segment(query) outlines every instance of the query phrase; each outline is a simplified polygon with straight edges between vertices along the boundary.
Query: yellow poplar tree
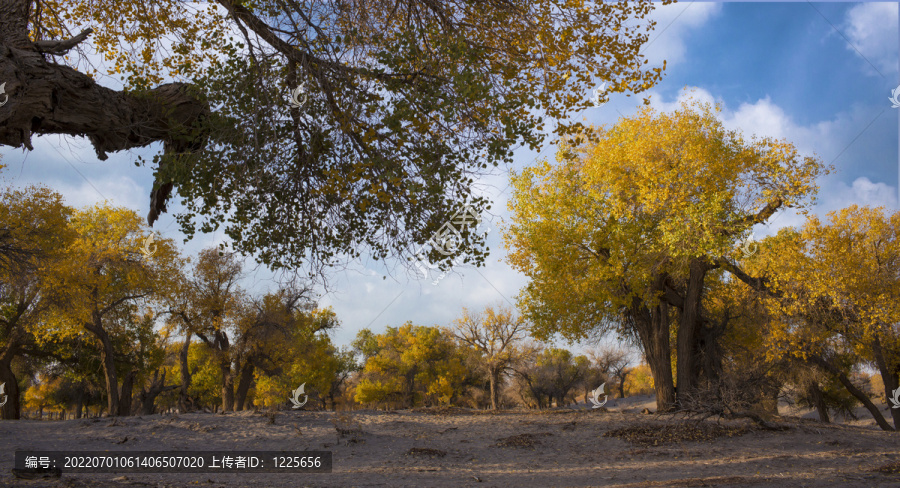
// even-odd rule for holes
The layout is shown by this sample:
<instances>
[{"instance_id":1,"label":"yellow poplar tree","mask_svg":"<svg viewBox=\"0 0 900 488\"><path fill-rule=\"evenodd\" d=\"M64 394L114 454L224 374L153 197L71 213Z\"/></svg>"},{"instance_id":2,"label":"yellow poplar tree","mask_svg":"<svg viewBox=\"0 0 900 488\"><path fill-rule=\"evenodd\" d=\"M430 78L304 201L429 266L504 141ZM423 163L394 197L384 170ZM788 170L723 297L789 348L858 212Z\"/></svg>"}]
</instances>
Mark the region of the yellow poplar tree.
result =
<instances>
[{"instance_id":1,"label":"yellow poplar tree","mask_svg":"<svg viewBox=\"0 0 900 488\"><path fill-rule=\"evenodd\" d=\"M124 378L121 393L115 365L120 352L115 350L112 327L124 322L118 318L123 314L131 314L138 305L147 305L168 286L179 271L180 261L171 239L154 238L151 244L142 219L133 211L102 204L74 212L70 224L77 236L65 252L66 260L54 269L51 287L60 298L54 310L52 319L46 321L42 328L43 335L60 339L73 336L84 330L90 333L97 342L106 382L109 415L130 415L131 382L134 378L134 369Z\"/></svg>"},{"instance_id":2,"label":"yellow poplar tree","mask_svg":"<svg viewBox=\"0 0 900 488\"><path fill-rule=\"evenodd\" d=\"M416 326L408 322L399 328L389 327L384 334L375 335L377 353L367 359L362 371L362 377L356 389L355 400L360 403L382 403L401 404L407 407L415 406L419 401L444 404L452 402L460 393L467 374L462 353L457 348L453 340L436 327Z\"/></svg>"},{"instance_id":3,"label":"yellow poplar tree","mask_svg":"<svg viewBox=\"0 0 900 488\"><path fill-rule=\"evenodd\" d=\"M6 188L0 193L0 382L5 383L5 393L9 399L0 410L3 419L18 419L20 415L19 383L11 367L13 360L27 352L35 354L36 342L33 334L47 317L54 300L49 284L60 263L68 260L65 251L74 237L68 223L73 210L66 206L60 194L45 187L33 186L24 189Z\"/></svg>"},{"instance_id":4,"label":"yellow poplar tree","mask_svg":"<svg viewBox=\"0 0 900 488\"><path fill-rule=\"evenodd\" d=\"M864 392L850 381L847 363L851 366L861 361L876 365L884 381L884 394L887 399L900 384L900 305L900 279L896 271L900 263L900 213L886 214L884 208L852 206L829 214L827 223L812 215L800 230L786 229L778 234L783 243L777 254L778 264L763 275L773 311L781 316L771 338L771 353L796 357L815 365L833 376L870 411L878 424L885 430L893 430L883 418L879 410ZM900 412L891 408L895 428L900 428Z\"/></svg>"},{"instance_id":5,"label":"yellow poplar tree","mask_svg":"<svg viewBox=\"0 0 900 488\"><path fill-rule=\"evenodd\" d=\"M600 127L596 144L575 136L559 153L556 167L545 161L513 176L514 195L508 204L513 218L504 235L510 264L530 278L520 297L520 308L534 323L533 331L539 338L558 333L573 340L610 330L637 335L653 371L659 409L671 408L675 399L670 359L669 327L676 324L677 378L678 393L688 395L697 384L694 354L701 326L714 319L701 315L706 275L721 268L741 279L750 280L735 261L735 246L754 224L766 222L779 208L804 208L813 202L817 178L828 171L816 157L801 157L791 143L764 138L747 141L736 131L725 130L716 115L721 109L689 99L672 113L657 113L649 106L609 127Z\"/></svg>"}]
</instances>

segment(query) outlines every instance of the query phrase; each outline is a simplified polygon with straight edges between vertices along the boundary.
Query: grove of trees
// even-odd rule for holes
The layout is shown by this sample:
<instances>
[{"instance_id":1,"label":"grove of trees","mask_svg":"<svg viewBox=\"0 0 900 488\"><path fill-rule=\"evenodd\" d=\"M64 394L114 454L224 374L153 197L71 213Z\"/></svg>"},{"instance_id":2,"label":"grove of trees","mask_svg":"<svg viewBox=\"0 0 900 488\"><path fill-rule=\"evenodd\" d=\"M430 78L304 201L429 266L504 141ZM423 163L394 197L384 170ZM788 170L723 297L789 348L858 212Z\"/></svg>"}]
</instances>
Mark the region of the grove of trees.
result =
<instances>
[{"instance_id":1,"label":"grove of trees","mask_svg":"<svg viewBox=\"0 0 900 488\"><path fill-rule=\"evenodd\" d=\"M9 400L2 409L4 420L21 418L23 404L32 416L42 417L44 411L61 412L78 419L87 412L116 416L154 413L162 409L228 411L287 407L288 393L302 383L313 400L307 408L404 407L459 404L495 408L521 403L541 408L575 402L574 393L598 386L584 381L607 377L587 357L525 343L526 323L511 310L493 306L477 313L463 310L459 319L447 327L407 325L377 333L361 330L351 349L335 347L328 334L340 325L333 311L316 307L310 288L294 282L283 284L275 291L254 297L241 288L242 264L235 256L210 247L193 258L181 257L169 239L156 239L152 254L147 255L145 229L134 211L103 205L80 210L67 207L58 193L34 186L22 189L6 188L0 195L0 216L4 216L5 245L17 252L8 254L0 275L0 319L2 323L2 375ZM611 364L618 359L599 355L597 361ZM610 367L609 375L622 373Z\"/></svg>"},{"instance_id":2,"label":"grove of trees","mask_svg":"<svg viewBox=\"0 0 900 488\"><path fill-rule=\"evenodd\" d=\"M523 221L543 230L527 234L545 240L570 243L570 263L556 260L551 246L531 249L537 272L553 264L557 279L580 273L557 303L552 287L534 279L522 294L525 315L499 304L479 310L462 309L455 320L443 326L406 324L379 332L363 328L349 348L338 348L329 336L341 323L333 311L317 307L310 285L294 280L258 296L243 290L243 263L233 254L209 247L194 257L182 257L169 239L157 239L151 254L146 253L147 229L133 211L103 204L84 209L68 208L58 193L39 186L0 191L0 212L5 258L0 269L0 372L9 401L1 408L4 420L27 416L145 415L168 409L230 411L288 408L288 393L303 383L311 399L306 409L405 408L454 405L475 408L548 408L586 402L591 391L605 383L603 394L614 398L656 391L657 402L668 388L680 387L675 373L659 379L658 372L681 368L677 347L660 350L667 363L654 363L651 348L681 334L685 282L669 264L697 260L663 248L654 254L672 274L646 273L638 276L672 287L654 295L618 297L611 292L636 265L613 269L579 257L602 244L553 234L576 228L613 243L614 231L633 227L625 216L606 229L541 205L532 206L568 224L551 227L535 217ZM693 348L694 390L678 390L674 404L658 403L660 409L700 410L765 419L785 395L817 411L823 423L862 404L884 430L894 429L874 403L875 387L887 395L897 385L898 332L895 325L897 215L888 216L881 210L854 206L831 214L827 223L811 216L800 229L786 228L761 242L753 254L729 248L703 280L698 311L700 324ZM540 341L585 310L602 311L593 300L605 297L607 309L602 320L559 331L584 337L612 330L639 346L647 363L640 364L621 347L594 348L581 355ZM664 338L649 337L631 315L638 307L668 311ZM567 193L585 205L617 193L578 188L560 178L568 193L555 190L556 201L570 211L580 210L560 197ZM644 228L643 250L652 249L655 235ZM864 374L867 364L879 371L874 378ZM639 289L639 280L617 290ZM614 258L612 250L595 254Z\"/></svg>"}]
</instances>

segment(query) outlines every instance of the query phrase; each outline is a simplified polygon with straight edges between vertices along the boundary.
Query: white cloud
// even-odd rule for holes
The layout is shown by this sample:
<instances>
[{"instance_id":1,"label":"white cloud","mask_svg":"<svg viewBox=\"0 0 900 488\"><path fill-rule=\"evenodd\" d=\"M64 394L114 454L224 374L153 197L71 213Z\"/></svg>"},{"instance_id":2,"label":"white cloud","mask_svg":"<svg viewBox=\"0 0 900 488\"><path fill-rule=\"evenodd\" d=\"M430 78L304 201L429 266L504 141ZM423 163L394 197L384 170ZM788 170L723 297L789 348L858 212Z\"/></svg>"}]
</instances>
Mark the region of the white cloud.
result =
<instances>
[{"instance_id":1,"label":"white cloud","mask_svg":"<svg viewBox=\"0 0 900 488\"><path fill-rule=\"evenodd\" d=\"M896 209L898 205L897 188L883 183L875 183L864 177L859 177L850 185L840 181L828 185L828 188L822 188L828 193L829 197L821 206L824 213L854 205L876 207L883 206L889 209Z\"/></svg>"},{"instance_id":2,"label":"white cloud","mask_svg":"<svg viewBox=\"0 0 900 488\"><path fill-rule=\"evenodd\" d=\"M801 154L809 156L816 155L827 165L832 164L838 167L851 165L849 157L854 151L866 152L865 137L872 132L866 130L880 114L860 105L855 105L847 111L836 114L833 119L820 121L808 126L798 125L788 113L767 96L752 103L743 103L734 110L723 104L719 117L726 129L739 130L747 140L754 136L759 138L768 137L778 140L786 140L794 145ZM678 93L675 100L669 102L658 92L651 90L651 107L661 112L670 112L679 107L682 102L690 98L706 103L722 102L707 91L697 87L688 87Z\"/></svg>"},{"instance_id":3,"label":"white cloud","mask_svg":"<svg viewBox=\"0 0 900 488\"><path fill-rule=\"evenodd\" d=\"M650 35L648 41L642 48L641 52L646 55L652 65L661 65L664 59L667 63L667 68L684 60L687 49L684 40L688 33L702 26L722 11L722 5L714 2L693 2L689 3L673 3L666 6L656 2L654 11L650 14L649 18L657 23ZM644 22L645 18L639 21Z\"/></svg>"},{"instance_id":4,"label":"white cloud","mask_svg":"<svg viewBox=\"0 0 900 488\"><path fill-rule=\"evenodd\" d=\"M655 110L661 112L672 112L679 108L680 105L690 99L693 99L701 103L715 104L721 100L715 98L711 93L704 89L695 87L687 87L683 90L679 91L675 99L670 102L666 102L661 94L655 90L647 91L651 98L650 106Z\"/></svg>"},{"instance_id":5,"label":"white cloud","mask_svg":"<svg viewBox=\"0 0 900 488\"><path fill-rule=\"evenodd\" d=\"M98 179L92 178L89 183L82 179L80 184L61 183L54 188L64 195L66 204L73 207L80 208L94 205L108 199L111 205L133 209L139 209L145 207L149 198L149 191L144 189L132 179L124 176L113 176L108 178Z\"/></svg>"},{"instance_id":6,"label":"white cloud","mask_svg":"<svg viewBox=\"0 0 900 488\"><path fill-rule=\"evenodd\" d=\"M898 3L861 3L850 8L847 12L842 29L852 45L847 48L858 52L864 57L883 74L896 72L898 68ZM874 74L874 70L866 63L867 69Z\"/></svg>"},{"instance_id":7,"label":"white cloud","mask_svg":"<svg viewBox=\"0 0 900 488\"><path fill-rule=\"evenodd\" d=\"M864 177L860 177L850 184L832 178L820 182L819 203L810 212L826 222L829 212L836 211L853 205L875 207L885 207L889 212L898 208L897 188L883 183L875 183ZM773 235L780 229L790 227L799 228L803 226L807 218L791 208L777 213L766 225L760 224L754 228L754 233L757 238Z\"/></svg>"}]
</instances>

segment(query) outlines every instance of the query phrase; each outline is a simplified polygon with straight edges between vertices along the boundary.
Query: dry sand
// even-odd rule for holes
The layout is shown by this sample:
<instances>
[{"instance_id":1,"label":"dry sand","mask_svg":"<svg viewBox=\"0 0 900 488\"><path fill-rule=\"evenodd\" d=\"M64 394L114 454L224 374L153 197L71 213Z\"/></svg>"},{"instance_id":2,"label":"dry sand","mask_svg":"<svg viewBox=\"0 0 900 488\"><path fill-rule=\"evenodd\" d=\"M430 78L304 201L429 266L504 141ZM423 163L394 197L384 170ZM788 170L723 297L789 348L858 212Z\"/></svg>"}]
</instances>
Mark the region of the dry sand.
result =
<instances>
[{"instance_id":1,"label":"dry sand","mask_svg":"<svg viewBox=\"0 0 900 488\"><path fill-rule=\"evenodd\" d=\"M713 423L687 428L679 417L639 414L644 407L654 408L649 397L610 401L608 411L592 410L584 406L539 412L511 411L496 414L447 408L440 414L418 410L383 412L368 410L349 412L278 412L272 425L265 414L245 412L223 415L203 413L57 421L0 421L0 486L104 488L134 486L165 487L559 487L575 486L646 487L765 487L900 487L900 433L882 432L865 421L828 425L797 417L780 418L787 431L766 431L742 421L720 422L731 435L712 438ZM60 479L18 480L11 475L16 450L333 450L333 473L307 474L216 474L64 473ZM642 427L648 438L628 440L603 434L626 427ZM693 432L698 428L707 433L707 440L671 440L679 432ZM335 424L346 432L339 435Z\"/></svg>"}]
</instances>

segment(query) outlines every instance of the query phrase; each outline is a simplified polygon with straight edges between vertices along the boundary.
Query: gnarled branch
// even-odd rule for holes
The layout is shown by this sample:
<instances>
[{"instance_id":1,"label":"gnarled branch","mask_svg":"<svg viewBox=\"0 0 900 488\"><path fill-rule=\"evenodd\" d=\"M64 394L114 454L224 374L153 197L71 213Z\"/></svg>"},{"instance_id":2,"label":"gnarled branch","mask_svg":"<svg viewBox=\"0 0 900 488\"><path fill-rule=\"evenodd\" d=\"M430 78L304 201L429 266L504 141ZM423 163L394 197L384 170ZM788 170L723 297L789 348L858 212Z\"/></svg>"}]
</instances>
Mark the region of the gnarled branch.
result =
<instances>
[{"instance_id":1,"label":"gnarled branch","mask_svg":"<svg viewBox=\"0 0 900 488\"><path fill-rule=\"evenodd\" d=\"M36 48L39 52L54 55L61 55L65 54L70 50L85 40L93 31L91 28L87 28L77 35L69 39L59 40L49 40L35 41L34 44Z\"/></svg>"}]
</instances>

